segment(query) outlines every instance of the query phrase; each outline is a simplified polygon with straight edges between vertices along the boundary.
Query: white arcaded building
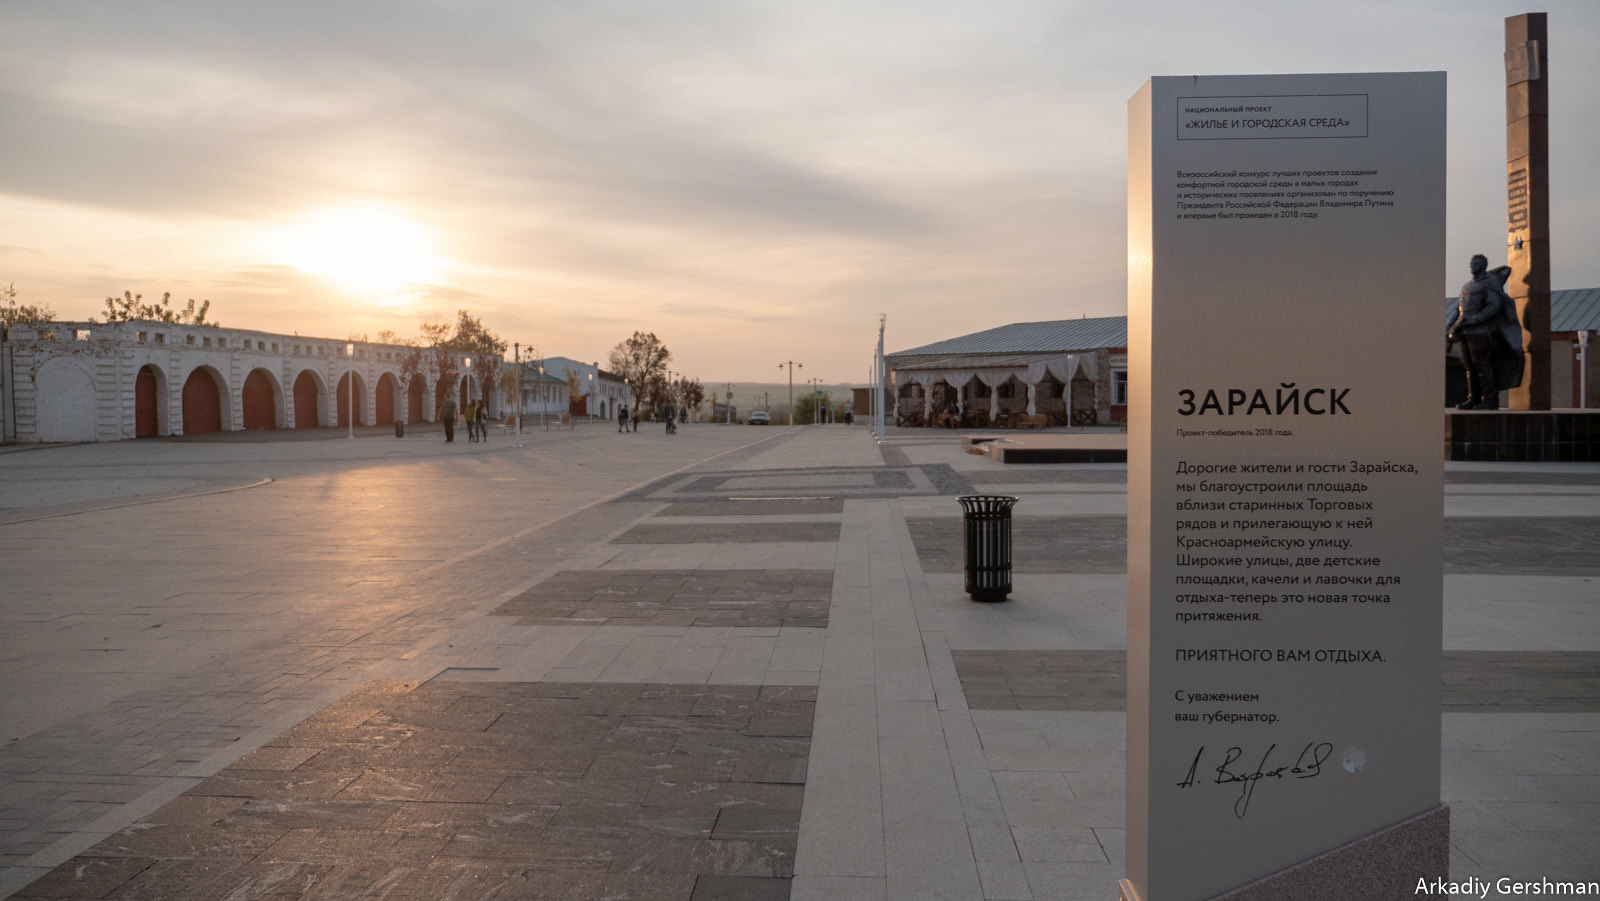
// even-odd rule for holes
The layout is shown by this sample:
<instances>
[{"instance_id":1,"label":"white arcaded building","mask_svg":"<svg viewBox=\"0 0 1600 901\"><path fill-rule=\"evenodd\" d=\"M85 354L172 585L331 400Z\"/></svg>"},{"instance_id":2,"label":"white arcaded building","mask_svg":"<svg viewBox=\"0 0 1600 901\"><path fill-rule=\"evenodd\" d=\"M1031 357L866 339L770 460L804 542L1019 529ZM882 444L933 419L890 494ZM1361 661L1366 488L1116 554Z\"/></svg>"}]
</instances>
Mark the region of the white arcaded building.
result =
<instances>
[{"instance_id":1,"label":"white arcaded building","mask_svg":"<svg viewBox=\"0 0 1600 901\"><path fill-rule=\"evenodd\" d=\"M347 425L353 399L356 424L436 421L440 402L453 391L460 409L468 398L488 398L491 415L499 416L500 398L495 386L501 357L443 352L406 346L148 321L114 323L58 322L14 324L0 350L0 417L5 442L23 443L96 441L252 429L296 429Z\"/></svg>"}]
</instances>

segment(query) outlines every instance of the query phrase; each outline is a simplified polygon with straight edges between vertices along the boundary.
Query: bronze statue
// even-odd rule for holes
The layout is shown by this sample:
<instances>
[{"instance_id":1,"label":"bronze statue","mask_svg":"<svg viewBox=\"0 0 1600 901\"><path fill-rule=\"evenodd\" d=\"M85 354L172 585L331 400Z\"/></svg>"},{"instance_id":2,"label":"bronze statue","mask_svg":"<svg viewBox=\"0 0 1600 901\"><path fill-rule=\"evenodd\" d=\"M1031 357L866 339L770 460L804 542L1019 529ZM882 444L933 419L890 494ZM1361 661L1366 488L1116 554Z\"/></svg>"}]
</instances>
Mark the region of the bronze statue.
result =
<instances>
[{"instance_id":1,"label":"bronze statue","mask_svg":"<svg viewBox=\"0 0 1600 901\"><path fill-rule=\"evenodd\" d=\"M1456 308L1450 313L1447 323L1447 344L1459 342L1468 385L1468 398L1457 409L1497 410L1500 390L1519 387L1524 367L1522 333L1514 302L1503 288L1513 271L1508 265L1489 270L1486 257L1480 254L1472 257L1470 263L1471 279L1462 287Z\"/></svg>"}]
</instances>

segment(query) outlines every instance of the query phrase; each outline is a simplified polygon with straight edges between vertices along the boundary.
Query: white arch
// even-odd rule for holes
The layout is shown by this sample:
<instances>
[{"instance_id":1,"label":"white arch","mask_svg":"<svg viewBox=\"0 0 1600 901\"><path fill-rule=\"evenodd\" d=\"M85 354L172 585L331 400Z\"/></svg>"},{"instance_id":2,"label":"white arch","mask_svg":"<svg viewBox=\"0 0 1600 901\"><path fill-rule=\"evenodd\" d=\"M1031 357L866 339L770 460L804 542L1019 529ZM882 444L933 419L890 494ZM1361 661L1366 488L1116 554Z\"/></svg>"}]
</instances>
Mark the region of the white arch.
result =
<instances>
[{"instance_id":1,"label":"white arch","mask_svg":"<svg viewBox=\"0 0 1600 901\"><path fill-rule=\"evenodd\" d=\"M96 440L96 397L92 370L81 361L68 357L58 357L44 363L35 374L36 433L40 442L75 442Z\"/></svg>"}]
</instances>

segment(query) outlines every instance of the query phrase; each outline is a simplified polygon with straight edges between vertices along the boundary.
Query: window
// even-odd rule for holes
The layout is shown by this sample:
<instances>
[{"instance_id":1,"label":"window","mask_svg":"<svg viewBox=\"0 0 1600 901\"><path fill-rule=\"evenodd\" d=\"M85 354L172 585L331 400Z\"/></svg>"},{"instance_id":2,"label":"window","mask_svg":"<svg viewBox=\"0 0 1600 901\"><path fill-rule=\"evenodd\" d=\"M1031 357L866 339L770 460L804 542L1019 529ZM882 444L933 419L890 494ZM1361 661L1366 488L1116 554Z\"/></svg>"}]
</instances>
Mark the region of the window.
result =
<instances>
[{"instance_id":1,"label":"window","mask_svg":"<svg viewBox=\"0 0 1600 901\"><path fill-rule=\"evenodd\" d=\"M228 339L225 337L217 337L217 343L219 347L228 347Z\"/></svg>"},{"instance_id":2,"label":"window","mask_svg":"<svg viewBox=\"0 0 1600 901\"><path fill-rule=\"evenodd\" d=\"M1112 403L1118 405L1124 405L1128 404L1127 374L1126 370L1112 370Z\"/></svg>"},{"instance_id":3,"label":"window","mask_svg":"<svg viewBox=\"0 0 1600 901\"><path fill-rule=\"evenodd\" d=\"M207 347L211 346L212 342L210 336L203 337L203 346ZM190 343L192 343L192 339L191 337Z\"/></svg>"},{"instance_id":4,"label":"window","mask_svg":"<svg viewBox=\"0 0 1600 901\"><path fill-rule=\"evenodd\" d=\"M186 345L195 345L195 336L191 334L191 335L186 336Z\"/></svg>"},{"instance_id":5,"label":"window","mask_svg":"<svg viewBox=\"0 0 1600 901\"><path fill-rule=\"evenodd\" d=\"M138 331L136 334L136 343L142 344L147 343L148 337L148 333L144 331Z\"/></svg>"},{"instance_id":6,"label":"window","mask_svg":"<svg viewBox=\"0 0 1600 901\"><path fill-rule=\"evenodd\" d=\"M280 344L274 342L272 345L272 353L279 353Z\"/></svg>"},{"instance_id":7,"label":"window","mask_svg":"<svg viewBox=\"0 0 1600 901\"><path fill-rule=\"evenodd\" d=\"M75 331L75 340L80 341L89 341L91 336L90 330L80 329Z\"/></svg>"},{"instance_id":8,"label":"window","mask_svg":"<svg viewBox=\"0 0 1600 901\"><path fill-rule=\"evenodd\" d=\"M154 343L159 344L165 344L165 335L162 333L156 333L154 336Z\"/></svg>"}]
</instances>

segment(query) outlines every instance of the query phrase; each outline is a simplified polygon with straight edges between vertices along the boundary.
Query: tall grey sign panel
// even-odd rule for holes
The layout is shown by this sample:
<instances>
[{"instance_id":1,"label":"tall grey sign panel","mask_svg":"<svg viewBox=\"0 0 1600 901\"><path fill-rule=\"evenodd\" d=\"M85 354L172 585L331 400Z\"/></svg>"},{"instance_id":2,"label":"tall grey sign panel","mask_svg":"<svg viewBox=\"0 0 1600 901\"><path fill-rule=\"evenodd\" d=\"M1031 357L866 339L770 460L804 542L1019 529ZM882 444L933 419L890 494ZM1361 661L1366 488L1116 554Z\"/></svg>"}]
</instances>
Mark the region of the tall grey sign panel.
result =
<instances>
[{"instance_id":1,"label":"tall grey sign panel","mask_svg":"<svg viewBox=\"0 0 1600 901\"><path fill-rule=\"evenodd\" d=\"M1129 106L1129 324L1130 358L1127 894L1148 901L1211 898L1439 807L1443 381L1439 291L1445 282L1445 75L1438 73L1153 78Z\"/></svg>"}]
</instances>

